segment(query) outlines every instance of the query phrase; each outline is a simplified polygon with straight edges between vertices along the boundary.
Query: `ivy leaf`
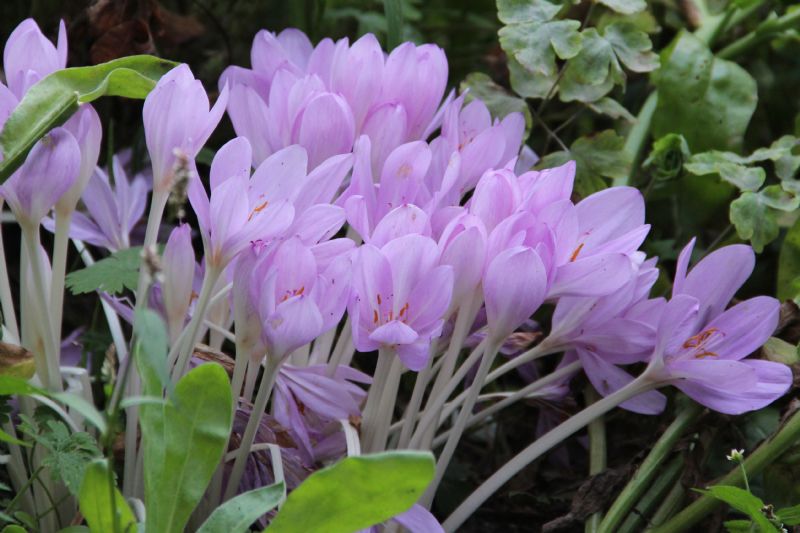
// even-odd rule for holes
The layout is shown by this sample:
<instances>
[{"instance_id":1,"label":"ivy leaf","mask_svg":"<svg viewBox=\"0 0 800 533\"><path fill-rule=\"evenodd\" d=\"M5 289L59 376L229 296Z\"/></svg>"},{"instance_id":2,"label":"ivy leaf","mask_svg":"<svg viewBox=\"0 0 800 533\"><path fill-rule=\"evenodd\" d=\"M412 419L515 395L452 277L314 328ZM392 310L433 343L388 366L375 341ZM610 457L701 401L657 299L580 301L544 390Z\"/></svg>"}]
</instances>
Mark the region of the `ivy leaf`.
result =
<instances>
[{"instance_id":1,"label":"ivy leaf","mask_svg":"<svg viewBox=\"0 0 800 533\"><path fill-rule=\"evenodd\" d=\"M652 150L648 158L644 161L643 166L649 169L655 179L662 180L667 180L679 177L682 173L685 163L691 156L686 142L682 135L675 134L669 134L654 141Z\"/></svg>"},{"instance_id":2,"label":"ivy leaf","mask_svg":"<svg viewBox=\"0 0 800 533\"><path fill-rule=\"evenodd\" d=\"M532 125L532 117L527 104L523 99L511 95L504 88L497 84L487 74L475 72L468 75L460 86L461 93L468 90L467 101L478 98L484 102L494 118L502 119L511 113L518 112L524 116L526 126L525 141Z\"/></svg>"},{"instance_id":3,"label":"ivy leaf","mask_svg":"<svg viewBox=\"0 0 800 533\"><path fill-rule=\"evenodd\" d=\"M645 10L647 6L645 0L599 0L599 2L616 12L627 15L631 15Z\"/></svg>"},{"instance_id":4,"label":"ivy leaf","mask_svg":"<svg viewBox=\"0 0 800 533\"><path fill-rule=\"evenodd\" d=\"M508 56L508 64L511 86L516 93L525 98L532 98L543 99L552 91L558 81L558 77L555 73L549 76L545 75L533 74L524 67L512 56Z\"/></svg>"},{"instance_id":5,"label":"ivy leaf","mask_svg":"<svg viewBox=\"0 0 800 533\"><path fill-rule=\"evenodd\" d=\"M630 156L624 147L624 139L611 130L606 130L590 137L581 137L572 144L569 151L561 151L550 154L542 159L537 168L547 168L559 165L571 160L576 160L576 169L575 190L582 198L609 186L603 178L615 179L627 175L631 164Z\"/></svg>"},{"instance_id":6,"label":"ivy leaf","mask_svg":"<svg viewBox=\"0 0 800 533\"><path fill-rule=\"evenodd\" d=\"M69 273L66 278L66 285L73 294L80 294L101 291L111 294L120 294L125 288L132 291L136 289L141 261L141 246L121 250L83 269Z\"/></svg>"},{"instance_id":7,"label":"ivy leaf","mask_svg":"<svg viewBox=\"0 0 800 533\"><path fill-rule=\"evenodd\" d=\"M696 153L716 149L736 149L741 145L743 136L757 103L757 89L755 81L749 73L734 63L714 57L704 42L688 32L683 32L662 52L661 65L655 78L658 95L658 103L653 117L652 128L653 134L658 137L671 133L679 133L685 137L691 150Z\"/></svg>"},{"instance_id":8,"label":"ivy leaf","mask_svg":"<svg viewBox=\"0 0 800 533\"><path fill-rule=\"evenodd\" d=\"M743 191L757 191L765 181L766 175L764 169L757 167L748 167L738 162L739 157L729 152L723 152L714 150L693 155L685 166L686 170L691 173L699 176L711 174L717 174L724 180L732 184Z\"/></svg>"},{"instance_id":9,"label":"ivy leaf","mask_svg":"<svg viewBox=\"0 0 800 533\"><path fill-rule=\"evenodd\" d=\"M743 158L744 162L750 163L770 160L774 162L776 173L780 179L785 180L792 179L800 166L800 155L795 155L794 152L800 145L800 139L791 135L786 135L773 142L770 147L760 148L753 152L749 157Z\"/></svg>"}]
</instances>

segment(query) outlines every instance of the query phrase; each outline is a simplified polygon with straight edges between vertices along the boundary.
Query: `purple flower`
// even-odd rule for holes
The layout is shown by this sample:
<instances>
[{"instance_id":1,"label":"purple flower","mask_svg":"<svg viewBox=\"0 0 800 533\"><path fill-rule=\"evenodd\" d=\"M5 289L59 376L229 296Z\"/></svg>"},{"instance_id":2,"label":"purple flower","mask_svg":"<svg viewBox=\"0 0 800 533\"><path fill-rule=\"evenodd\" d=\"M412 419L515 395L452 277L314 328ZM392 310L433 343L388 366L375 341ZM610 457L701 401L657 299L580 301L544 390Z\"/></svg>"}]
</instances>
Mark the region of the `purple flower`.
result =
<instances>
[{"instance_id":1,"label":"purple flower","mask_svg":"<svg viewBox=\"0 0 800 533\"><path fill-rule=\"evenodd\" d=\"M31 86L51 73L66 67L67 57L67 40L65 24L60 20L58 42L55 47L43 34L35 21L30 18L20 23L11 34L6 42L3 57L5 78L12 93L20 100Z\"/></svg>"},{"instance_id":2,"label":"purple flower","mask_svg":"<svg viewBox=\"0 0 800 533\"><path fill-rule=\"evenodd\" d=\"M57 204L56 209L66 212L71 212L76 206L96 169L99 156L102 137L102 127L99 116L92 106L84 103L73 116L64 124L64 128L71 132L75 138L79 146L81 154L81 159L78 177L66 194L63 195Z\"/></svg>"},{"instance_id":3,"label":"purple flower","mask_svg":"<svg viewBox=\"0 0 800 533\"><path fill-rule=\"evenodd\" d=\"M144 101L143 116L146 142L152 163L154 179L153 190L160 193L169 191L173 184L174 172L179 156L187 158L190 165L219 122L228 100L228 90L224 86L213 107L209 108L208 97L200 81L195 79L188 65L183 64L176 67L162 77Z\"/></svg>"},{"instance_id":4,"label":"purple flower","mask_svg":"<svg viewBox=\"0 0 800 533\"><path fill-rule=\"evenodd\" d=\"M792 382L792 370L784 364L762 360L745 358L764 344L777 327L780 303L771 297L755 297L724 310L726 304L752 271L755 256L749 246L735 245L722 248L705 257L686 275L686 270L693 245L692 241L683 251L679 260L673 299L666 305L658 325L656 348L648 372L652 379L661 383L671 383L696 401L719 412L737 414L762 408L786 393Z\"/></svg>"},{"instance_id":5,"label":"purple flower","mask_svg":"<svg viewBox=\"0 0 800 533\"><path fill-rule=\"evenodd\" d=\"M55 128L43 137L32 149L23 165L0 187L0 194L8 203L19 223L35 227L69 189L77 178L80 166L80 150L74 137L65 128Z\"/></svg>"},{"instance_id":6,"label":"purple flower","mask_svg":"<svg viewBox=\"0 0 800 533\"><path fill-rule=\"evenodd\" d=\"M166 244L163 255L162 262L163 283L161 285L161 295L171 339L175 341L185 325L186 316L190 305L196 294L193 288L193 284L195 276L195 256L191 240L191 228L186 224L181 224L172 231Z\"/></svg>"},{"instance_id":7,"label":"purple flower","mask_svg":"<svg viewBox=\"0 0 800 533\"><path fill-rule=\"evenodd\" d=\"M415 234L409 234L390 241L380 248L367 243L357 250L354 268L354 289L348 309L352 322L354 344L357 350L364 352L374 351L380 347L393 348L406 366L416 371L423 367L427 360L431 339L440 336L443 324L443 317L450 303L453 283L453 272L452 267L438 264L439 255L436 243L430 238Z\"/></svg>"},{"instance_id":8,"label":"purple flower","mask_svg":"<svg viewBox=\"0 0 800 533\"><path fill-rule=\"evenodd\" d=\"M368 384L372 381L370 377L350 367L338 366L333 375L328 375L328 365L316 365L305 367L299 367L283 364L276 379L273 401L276 420L284 426L292 429L298 438L299 444L311 463L322 460L316 451L317 442L326 440L327 436L324 431L329 424L340 420L357 419L361 417L361 406L366 397L366 391L354 383ZM340 439L338 453L342 454L346 452L344 439ZM341 431L337 428L334 433L341 438Z\"/></svg>"},{"instance_id":9,"label":"purple flower","mask_svg":"<svg viewBox=\"0 0 800 533\"><path fill-rule=\"evenodd\" d=\"M80 212L74 212L69 236L112 251L117 251L131 246L131 232L144 214L150 183L149 177L139 173L130 181L121 160L126 155L118 155L112 159L114 182L113 188L107 174L97 167L83 192L82 199L87 211L86 215ZM55 230L52 219L45 219L44 226L51 231Z\"/></svg>"}]
</instances>

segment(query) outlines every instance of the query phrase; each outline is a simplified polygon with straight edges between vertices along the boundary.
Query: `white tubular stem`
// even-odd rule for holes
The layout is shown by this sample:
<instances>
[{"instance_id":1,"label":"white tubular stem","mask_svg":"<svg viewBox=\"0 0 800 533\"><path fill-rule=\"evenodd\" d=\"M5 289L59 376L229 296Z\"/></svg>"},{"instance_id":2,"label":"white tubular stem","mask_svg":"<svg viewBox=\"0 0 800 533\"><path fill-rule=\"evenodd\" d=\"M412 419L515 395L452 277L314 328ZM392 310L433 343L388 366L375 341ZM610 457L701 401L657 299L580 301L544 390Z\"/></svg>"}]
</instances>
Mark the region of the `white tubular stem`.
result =
<instances>
[{"instance_id":1,"label":"white tubular stem","mask_svg":"<svg viewBox=\"0 0 800 533\"><path fill-rule=\"evenodd\" d=\"M345 356L345 352L352 349L351 338L351 326L350 317L348 316L344 324L336 343L328 364L327 372L329 377L332 377Z\"/></svg>"},{"instance_id":2,"label":"white tubular stem","mask_svg":"<svg viewBox=\"0 0 800 533\"><path fill-rule=\"evenodd\" d=\"M373 453L385 450L388 433L393 418L400 381L404 368L400 359L395 355L392 360L391 367L382 393L378 410L376 429L372 441L367 449L368 452Z\"/></svg>"},{"instance_id":3,"label":"white tubular stem","mask_svg":"<svg viewBox=\"0 0 800 533\"><path fill-rule=\"evenodd\" d=\"M331 354L331 350L336 334L336 328L332 328L326 332L315 340L314 343L310 359L310 364L326 364Z\"/></svg>"},{"instance_id":4,"label":"white tubular stem","mask_svg":"<svg viewBox=\"0 0 800 533\"><path fill-rule=\"evenodd\" d=\"M281 453L281 449L277 444L270 443L266 444L269 450L273 469L274 483L283 482L285 488L285 478ZM277 506L279 510L286 498L286 491L284 490L283 496Z\"/></svg>"},{"instance_id":5,"label":"white tubular stem","mask_svg":"<svg viewBox=\"0 0 800 533\"><path fill-rule=\"evenodd\" d=\"M211 334L216 333L221 336L222 339L228 340L235 343L235 335L225 328L221 326L206 319L203 324L213 333ZM210 346L212 349L218 349L214 346ZM221 341L219 344L221 345Z\"/></svg>"},{"instance_id":6,"label":"white tubular stem","mask_svg":"<svg viewBox=\"0 0 800 533\"><path fill-rule=\"evenodd\" d=\"M379 353L372 384L370 385L365 406L362 417L361 437L362 441L362 448L369 450L374 437L378 429L378 418L380 415L381 400L385 391L386 383L390 373L393 361L396 356L393 350L387 348L381 347Z\"/></svg>"},{"instance_id":7,"label":"white tubular stem","mask_svg":"<svg viewBox=\"0 0 800 533\"><path fill-rule=\"evenodd\" d=\"M254 441L257 429L261 422L278 372L280 362L271 362L268 357L253 409L251 413L236 457L224 495L224 500L228 500L235 495L246 465L246 461Z\"/></svg>"},{"instance_id":8,"label":"white tubular stem","mask_svg":"<svg viewBox=\"0 0 800 533\"><path fill-rule=\"evenodd\" d=\"M63 313L64 289L66 270L66 264L69 241L69 231L74 210L69 210L64 212L56 208L55 213L55 232L53 248L52 271L52 277L50 289L50 310L52 323L57 332L60 332L61 328ZM60 334L56 336L60 339Z\"/></svg>"},{"instance_id":9,"label":"white tubular stem","mask_svg":"<svg viewBox=\"0 0 800 533\"><path fill-rule=\"evenodd\" d=\"M425 391L432 375L432 365L434 356L438 350L439 340L438 338L432 342L426 364L416 375L415 383L409 403L403 418L400 422L402 427L397 444L397 449L403 449L407 447L411 437L411 433L417 419Z\"/></svg>"},{"instance_id":10,"label":"white tubular stem","mask_svg":"<svg viewBox=\"0 0 800 533\"><path fill-rule=\"evenodd\" d=\"M0 305L2 306L3 322L5 326L17 342L21 343L20 333L14 307L14 302L9 280L2 231L2 225L0 225ZM3 202L0 199L0 213L2 213Z\"/></svg>"},{"instance_id":11,"label":"white tubular stem","mask_svg":"<svg viewBox=\"0 0 800 533\"><path fill-rule=\"evenodd\" d=\"M512 393L503 394L500 401L480 411L472 416L468 421L466 427L468 428L477 424L508 406L513 404L522 399L527 398L541 389L580 369L581 365L579 361L576 361ZM447 404L439 423L441 424L452 412L457 406L455 401ZM446 440L451 431L449 430L437 436L433 443L433 447L441 446Z\"/></svg>"},{"instance_id":12,"label":"white tubular stem","mask_svg":"<svg viewBox=\"0 0 800 533\"><path fill-rule=\"evenodd\" d=\"M422 440L429 431L429 429L432 434L435 430L435 426L439 419L441 411L447 399L462 381L471 367L479 361L485 349L487 343L485 338L472 352L462 364L453 376L445 386L441 393L435 396L431 395L416 430L411 439L409 446L414 449L420 449Z\"/></svg>"},{"instance_id":13,"label":"white tubular stem","mask_svg":"<svg viewBox=\"0 0 800 533\"><path fill-rule=\"evenodd\" d=\"M590 405L532 443L508 462L477 488L446 520L443 525L445 531L450 532L456 531L483 503L508 481L529 464L584 427L594 420L630 398L656 387L646 375L641 375L621 389Z\"/></svg>"},{"instance_id":14,"label":"white tubular stem","mask_svg":"<svg viewBox=\"0 0 800 533\"><path fill-rule=\"evenodd\" d=\"M193 314L189 323L185 328L188 332L181 343L172 373L173 378L177 379L185 373L187 367L195 346L199 339L201 334L201 327L204 321L209 305L214 287L221 273L220 269L210 265L206 270L200 294ZM172 359L167 364L173 364Z\"/></svg>"},{"instance_id":15,"label":"white tubular stem","mask_svg":"<svg viewBox=\"0 0 800 533\"><path fill-rule=\"evenodd\" d=\"M152 196L143 245L143 251L157 244L158 235L165 207L169 197L169 191L164 191L158 192L154 190ZM148 281L149 274L146 268L140 268L136 294L136 309L142 308L147 305L143 297Z\"/></svg>"},{"instance_id":16,"label":"white tubular stem","mask_svg":"<svg viewBox=\"0 0 800 533\"><path fill-rule=\"evenodd\" d=\"M246 364L246 376L244 386L244 390L242 396L248 403L252 402L256 382L261 366L262 366L260 362L255 362L249 358Z\"/></svg>"},{"instance_id":17,"label":"white tubular stem","mask_svg":"<svg viewBox=\"0 0 800 533\"><path fill-rule=\"evenodd\" d=\"M25 463L20 446L16 444L8 443L11 460L7 463L8 472L15 490L15 494L19 494L19 491L25 486L29 476L25 468ZM34 507L34 502L31 488L30 487L20 496L21 501L20 505L22 509L30 514ZM14 425L9 421L3 424L4 431L14 438L18 438Z\"/></svg>"},{"instance_id":18,"label":"white tubular stem","mask_svg":"<svg viewBox=\"0 0 800 533\"><path fill-rule=\"evenodd\" d=\"M542 342L518 356L501 365L496 369L489 373L484 384L485 386L502 376L524 364L531 362L542 357L563 351L563 348L552 343L546 337Z\"/></svg>"},{"instance_id":19,"label":"white tubular stem","mask_svg":"<svg viewBox=\"0 0 800 533\"><path fill-rule=\"evenodd\" d=\"M345 436L347 453L348 457L361 455L361 450L359 436L357 431L347 419L338 419L341 425Z\"/></svg>"}]
</instances>

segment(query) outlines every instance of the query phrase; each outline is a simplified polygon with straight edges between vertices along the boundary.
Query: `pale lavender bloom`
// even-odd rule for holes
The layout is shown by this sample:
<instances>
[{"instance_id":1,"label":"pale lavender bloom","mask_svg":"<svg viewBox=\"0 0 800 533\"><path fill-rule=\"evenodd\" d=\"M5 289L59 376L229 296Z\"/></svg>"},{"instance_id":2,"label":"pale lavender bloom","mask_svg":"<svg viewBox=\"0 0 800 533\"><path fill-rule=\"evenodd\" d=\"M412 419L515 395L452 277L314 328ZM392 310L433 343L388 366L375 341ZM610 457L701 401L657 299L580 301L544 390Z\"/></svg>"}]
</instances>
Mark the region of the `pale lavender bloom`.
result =
<instances>
[{"instance_id":1,"label":"pale lavender bloom","mask_svg":"<svg viewBox=\"0 0 800 533\"><path fill-rule=\"evenodd\" d=\"M211 194L209 198L199 177L192 177L189 184L189 200L197 216L204 245L207 264L221 270L253 241L274 239L291 225L294 214L293 206L279 187L275 187L271 183L280 182L287 176L283 173L270 175L257 169L251 179L250 173L251 150L248 140L242 137L237 137L227 143L217 152L211 166ZM261 166L268 165L270 161L265 161Z\"/></svg>"},{"instance_id":2,"label":"pale lavender bloom","mask_svg":"<svg viewBox=\"0 0 800 533\"><path fill-rule=\"evenodd\" d=\"M441 525L431 512L421 505L415 504L407 511L388 520L387 522L394 522L410 533L445 533ZM362 533L378 533L382 531L377 525L362 531Z\"/></svg>"},{"instance_id":3,"label":"pale lavender bloom","mask_svg":"<svg viewBox=\"0 0 800 533\"><path fill-rule=\"evenodd\" d=\"M209 108L209 100L201 82L195 78L187 65L183 64L176 67L160 78L156 86L147 96L143 108L143 118L146 142L152 163L154 179L154 191L164 193L172 187L178 157L188 158L188 164L193 166L195 157L218 124L225 109L228 99L228 89L223 87L213 107Z\"/></svg>"},{"instance_id":4,"label":"pale lavender bloom","mask_svg":"<svg viewBox=\"0 0 800 533\"><path fill-rule=\"evenodd\" d=\"M78 143L81 153L81 162L78 177L66 194L63 195L57 204L56 209L67 213L74 210L94 172L99 158L102 136L102 127L99 116L92 106L87 104L82 104L76 113L64 124L64 128L71 132Z\"/></svg>"},{"instance_id":5,"label":"pale lavender bloom","mask_svg":"<svg viewBox=\"0 0 800 533\"><path fill-rule=\"evenodd\" d=\"M70 231L70 237L113 251L129 248L131 244L131 232L142 217L145 211L150 182L149 176L139 173L130 181L122 163L122 155L114 156L112 163L114 182L113 187L106 172L97 167L83 192L82 200L87 213L74 212ZM54 231L54 221L45 218L44 225L50 231Z\"/></svg>"},{"instance_id":6,"label":"pale lavender bloom","mask_svg":"<svg viewBox=\"0 0 800 533\"><path fill-rule=\"evenodd\" d=\"M658 325L656 348L647 372L656 382L672 384L696 401L714 410L728 414L737 414L762 408L786 393L792 382L792 370L784 364L762 360L745 358L764 344L777 327L780 303L771 297L755 297L724 310L726 304L751 272L754 264L754 255L750 246L738 245L728 246L711 253L686 274L693 241L684 249L679 260L673 299L666 305Z\"/></svg>"},{"instance_id":7,"label":"pale lavender bloom","mask_svg":"<svg viewBox=\"0 0 800 533\"><path fill-rule=\"evenodd\" d=\"M352 323L353 341L357 350L364 352L374 351L381 347L392 348L408 368L416 371L423 367L427 360L431 340L441 334L444 314L449 306L453 287L453 267L438 264L439 254L435 241L422 235L408 234L391 241L380 248L368 243L359 248L355 257L353 292L348 308Z\"/></svg>"},{"instance_id":8,"label":"pale lavender bloom","mask_svg":"<svg viewBox=\"0 0 800 533\"><path fill-rule=\"evenodd\" d=\"M33 19L29 18L20 23L11 34L6 42L3 57L5 78L12 93L20 100L31 86L51 73L66 67L67 57L67 41L66 30L64 22L60 21L57 47L43 35L37 24Z\"/></svg>"},{"instance_id":9,"label":"pale lavender bloom","mask_svg":"<svg viewBox=\"0 0 800 533\"><path fill-rule=\"evenodd\" d=\"M184 326L188 310L192 301L197 295L193 289L193 283L195 276L195 254L192 246L191 227L186 224L181 224L172 231L167 241L162 258L163 283L161 283L161 295L171 339L175 341Z\"/></svg>"},{"instance_id":10,"label":"pale lavender bloom","mask_svg":"<svg viewBox=\"0 0 800 533\"><path fill-rule=\"evenodd\" d=\"M465 211L451 220L449 224L443 230L438 242L441 258L439 263L452 266L454 273L454 284L450 312L454 311L460 306L477 290L481 281L487 258L486 254L488 237L485 226L480 218Z\"/></svg>"},{"instance_id":11,"label":"pale lavender bloom","mask_svg":"<svg viewBox=\"0 0 800 533\"><path fill-rule=\"evenodd\" d=\"M328 376L328 365L316 365L301 367L284 364L280 368L276 381L273 396L275 417L278 422L292 430L297 437L301 448L311 463L321 460L316 450L318 442L328 440L324 430L331 422L360 418L362 405L366 397L366 391L354 383L368 384L372 381L370 377L350 367L338 366L333 375ZM339 455L347 452L340 427L334 431L339 436L338 449Z\"/></svg>"},{"instance_id":12,"label":"pale lavender bloom","mask_svg":"<svg viewBox=\"0 0 800 533\"><path fill-rule=\"evenodd\" d=\"M38 226L40 222L56 203L69 189L77 178L80 166L80 150L74 136L63 128L55 128L43 137L32 149L23 165L0 187L0 194L7 202L19 222L33 227Z\"/></svg>"}]
</instances>

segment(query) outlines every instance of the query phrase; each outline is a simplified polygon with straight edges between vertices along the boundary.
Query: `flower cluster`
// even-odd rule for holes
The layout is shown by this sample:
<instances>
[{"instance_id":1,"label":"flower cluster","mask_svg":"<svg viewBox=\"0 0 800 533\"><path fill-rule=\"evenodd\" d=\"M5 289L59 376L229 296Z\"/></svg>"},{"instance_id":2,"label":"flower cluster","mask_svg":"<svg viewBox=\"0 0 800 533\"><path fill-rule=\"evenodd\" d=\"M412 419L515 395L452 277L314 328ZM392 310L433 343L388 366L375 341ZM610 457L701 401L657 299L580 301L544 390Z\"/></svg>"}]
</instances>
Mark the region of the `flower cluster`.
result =
<instances>
[{"instance_id":1,"label":"flower cluster","mask_svg":"<svg viewBox=\"0 0 800 533\"><path fill-rule=\"evenodd\" d=\"M85 104L69 122L45 135L0 192L21 225L36 228L54 207L56 218L44 224L55 231L65 214L71 237L114 252L130 246L152 184L153 200L145 243L156 238L166 197L176 184L178 169L188 175L188 197L198 227L185 223L174 228L166 242L158 284L139 305L156 305L168 325L174 376L182 374L196 342L205 339L216 350L229 338L236 350L232 390L243 398L237 417L240 453L227 477L228 492L248 488L241 480L271 478L271 474L243 476L248 450L258 435L286 431L293 443L286 462L293 474L347 454L401 447L431 448L450 411L459 410L437 468L438 480L472 415L482 387L509 371L549 354L563 354L556 380L538 370L527 372L531 394L567 395L569 382L581 369L601 395L618 395L622 407L648 415L663 411L667 397L654 389L671 384L710 409L733 414L760 408L780 397L792 383L787 366L749 357L777 328L778 301L760 296L725 309L754 267L754 254L748 246L726 246L706 256L689 270L693 242L680 253L670 300L649 296L660 269L640 248L648 234L643 196L633 187L613 187L576 201L573 191L576 164L532 171L520 155L526 124L519 112L493 118L485 104L467 94L445 96L449 66L438 46L404 43L386 55L372 34L353 42L325 39L315 46L297 29L279 33L259 32L252 46L252 68L229 67L221 77L215 105L185 64L165 75L145 100L143 118L152 171L128 180L125 153L109 162L114 180L97 167L101 130L97 114ZM3 54L8 87L0 86L0 110L6 118L34 81L66 65L66 37L62 28L56 48L27 20L12 35ZM217 149L206 181L193 161L227 110L238 136ZM399 420L394 410L400 376L414 371L420 392ZM554 308L549 333L529 321L543 305ZM354 361L355 352L380 354L372 377L354 368L371 368L368 357ZM539 341L528 351L510 348L522 335ZM361 429L360 447L344 437L341 428ZM204 251L198 266L191 240L198 234ZM500 366L493 365L499 350L516 355ZM269 432L262 419L273 389ZM462 348L472 345L472 354L461 363ZM81 197L85 210L71 216ZM448 404L453 391L465 390Z\"/></svg>"}]
</instances>

